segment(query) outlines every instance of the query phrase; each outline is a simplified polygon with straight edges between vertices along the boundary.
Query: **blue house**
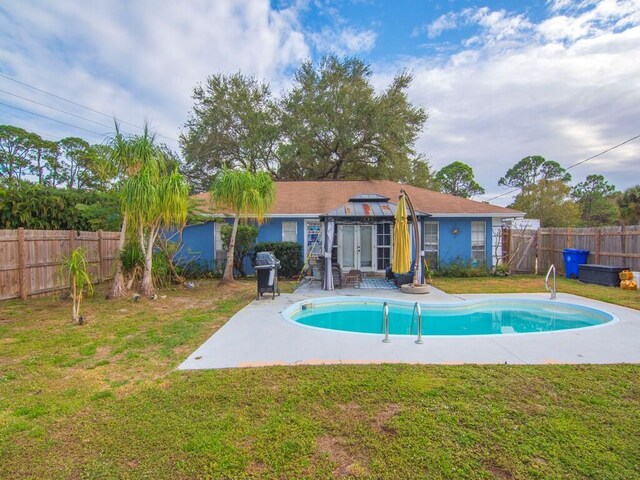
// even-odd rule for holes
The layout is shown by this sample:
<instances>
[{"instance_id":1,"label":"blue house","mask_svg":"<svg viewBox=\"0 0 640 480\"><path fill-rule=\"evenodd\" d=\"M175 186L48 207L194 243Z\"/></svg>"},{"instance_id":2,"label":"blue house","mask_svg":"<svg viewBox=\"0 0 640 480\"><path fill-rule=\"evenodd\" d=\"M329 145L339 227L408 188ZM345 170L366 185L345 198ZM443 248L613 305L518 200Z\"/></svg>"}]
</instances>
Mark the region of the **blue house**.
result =
<instances>
[{"instance_id":1,"label":"blue house","mask_svg":"<svg viewBox=\"0 0 640 480\"><path fill-rule=\"evenodd\" d=\"M294 181L276 182L276 201L266 221L259 229L257 242L278 241L296 242L302 245L305 259L323 256L325 223L328 218L334 219L333 257L344 271L355 269L365 272L384 272L393 257L393 217L397 200L402 188L409 195L417 212L421 250L432 269L447 264L458 263L491 268L501 256L500 229L504 219L523 217L524 212L385 180L367 181ZM211 268L222 269L226 257L220 236L220 222L232 222L230 216L215 209L206 192L195 196L211 217L211 222L188 226L183 235L183 255Z\"/></svg>"}]
</instances>

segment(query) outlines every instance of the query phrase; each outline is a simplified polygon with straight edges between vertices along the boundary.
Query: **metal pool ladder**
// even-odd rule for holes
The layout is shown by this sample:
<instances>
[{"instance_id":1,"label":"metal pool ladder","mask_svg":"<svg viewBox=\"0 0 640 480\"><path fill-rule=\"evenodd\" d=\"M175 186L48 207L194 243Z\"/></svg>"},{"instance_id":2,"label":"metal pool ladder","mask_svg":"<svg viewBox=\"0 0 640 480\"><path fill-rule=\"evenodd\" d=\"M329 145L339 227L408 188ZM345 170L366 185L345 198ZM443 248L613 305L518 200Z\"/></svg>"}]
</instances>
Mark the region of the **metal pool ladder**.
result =
<instances>
[{"instance_id":1,"label":"metal pool ladder","mask_svg":"<svg viewBox=\"0 0 640 480\"><path fill-rule=\"evenodd\" d=\"M548 292L552 292L551 293L550 299L556 299L556 269L554 264L552 264L549 269L546 276L545 281L545 288ZM553 285L551 289L549 286L549 278L552 272L553 272Z\"/></svg>"},{"instance_id":2,"label":"metal pool ladder","mask_svg":"<svg viewBox=\"0 0 640 480\"><path fill-rule=\"evenodd\" d=\"M417 344L423 344L422 337L422 312L420 304L417 301L414 305L414 307L412 315L412 327L413 325L413 319L417 310L418 319L417 330L418 339L414 342Z\"/></svg>"},{"instance_id":3,"label":"metal pool ladder","mask_svg":"<svg viewBox=\"0 0 640 480\"><path fill-rule=\"evenodd\" d=\"M386 301L382 306L382 329L384 333L384 338L382 341L386 343L392 342L389 339L389 305Z\"/></svg>"}]
</instances>

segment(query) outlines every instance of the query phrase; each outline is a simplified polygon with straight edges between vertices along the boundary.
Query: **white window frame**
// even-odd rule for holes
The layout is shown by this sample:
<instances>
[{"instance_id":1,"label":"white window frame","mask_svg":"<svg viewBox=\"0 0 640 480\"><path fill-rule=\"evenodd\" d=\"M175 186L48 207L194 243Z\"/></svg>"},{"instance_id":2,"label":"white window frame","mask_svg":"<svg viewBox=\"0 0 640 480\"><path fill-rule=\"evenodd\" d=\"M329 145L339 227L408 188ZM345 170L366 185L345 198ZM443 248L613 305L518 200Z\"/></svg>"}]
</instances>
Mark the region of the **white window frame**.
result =
<instances>
[{"instance_id":1,"label":"white window frame","mask_svg":"<svg viewBox=\"0 0 640 480\"><path fill-rule=\"evenodd\" d=\"M436 266L429 265L430 269L433 268L437 268L439 264L439 244L440 236L439 231L440 221L424 221L422 226L423 232L423 250L426 258L428 254L435 254L436 258ZM431 242L427 243L427 225L436 225L436 239L435 243Z\"/></svg>"},{"instance_id":2,"label":"white window frame","mask_svg":"<svg viewBox=\"0 0 640 480\"><path fill-rule=\"evenodd\" d=\"M313 257L322 257L324 250L324 222L322 222L318 219L304 219L304 257L306 258L310 253L310 249L312 245L309 244L309 231L310 225L319 226L319 241L315 245L313 252Z\"/></svg>"},{"instance_id":3,"label":"white window frame","mask_svg":"<svg viewBox=\"0 0 640 480\"><path fill-rule=\"evenodd\" d=\"M375 260L375 270L380 271L384 271L384 265L382 269L378 269L378 258L383 258L379 254L379 250L386 250L389 258L389 265L393 260L393 224L387 224L389 229L389 245L382 245L378 244L378 226L386 224L375 224L374 238ZM387 235L385 232L381 235Z\"/></svg>"},{"instance_id":4,"label":"white window frame","mask_svg":"<svg viewBox=\"0 0 640 480\"><path fill-rule=\"evenodd\" d=\"M297 243L298 241L298 222L296 221L283 221L282 224L282 242L293 242ZM289 226L290 228L291 224L293 224L294 228L293 230L293 238L292 240L285 238L287 234L291 234L292 232L290 231L286 231L285 229L285 225Z\"/></svg>"},{"instance_id":5,"label":"white window frame","mask_svg":"<svg viewBox=\"0 0 640 480\"><path fill-rule=\"evenodd\" d=\"M222 241L221 234L221 228L226 223L218 222L214 222L214 264L218 268L224 268L224 265L226 262L227 253Z\"/></svg>"},{"instance_id":6,"label":"white window frame","mask_svg":"<svg viewBox=\"0 0 640 480\"><path fill-rule=\"evenodd\" d=\"M487 260L486 251L487 247L486 232L486 221L471 221L471 261L481 263L486 265ZM478 235L477 227L481 226L482 235L481 239Z\"/></svg>"}]
</instances>

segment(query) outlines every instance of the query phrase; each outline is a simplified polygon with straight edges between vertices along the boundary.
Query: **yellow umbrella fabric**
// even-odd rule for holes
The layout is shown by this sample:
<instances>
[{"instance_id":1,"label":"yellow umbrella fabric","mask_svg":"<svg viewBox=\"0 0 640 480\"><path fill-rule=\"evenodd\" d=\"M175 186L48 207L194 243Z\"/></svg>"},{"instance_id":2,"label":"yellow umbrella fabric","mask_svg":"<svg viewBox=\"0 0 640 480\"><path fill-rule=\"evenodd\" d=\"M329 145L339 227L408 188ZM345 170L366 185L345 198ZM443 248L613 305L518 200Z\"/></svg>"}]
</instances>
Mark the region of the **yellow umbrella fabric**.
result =
<instances>
[{"instance_id":1,"label":"yellow umbrella fabric","mask_svg":"<svg viewBox=\"0 0 640 480\"><path fill-rule=\"evenodd\" d=\"M394 273L409 273L411 260L410 257L410 243L405 195L401 194L396 208L394 228L394 244L392 268Z\"/></svg>"}]
</instances>

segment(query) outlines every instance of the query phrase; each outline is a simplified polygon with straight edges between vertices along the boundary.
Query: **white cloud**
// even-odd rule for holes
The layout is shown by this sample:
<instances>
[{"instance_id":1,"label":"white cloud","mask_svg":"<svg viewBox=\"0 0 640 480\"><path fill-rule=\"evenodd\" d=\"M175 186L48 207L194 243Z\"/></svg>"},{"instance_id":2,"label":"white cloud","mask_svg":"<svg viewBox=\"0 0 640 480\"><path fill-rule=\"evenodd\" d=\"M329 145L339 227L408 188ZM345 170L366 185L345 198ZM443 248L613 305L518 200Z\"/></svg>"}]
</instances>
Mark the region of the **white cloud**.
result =
<instances>
[{"instance_id":1,"label":"white cloud","mask_svg":"<svg viewBox=\"0 0 640 480\"><path fill-rule=\"evenodd\" d=\"M549 17L536 24L522 14L476 7L448 13L419 31L435 38L450 28L462 28L468 35L454 53L442 49L437 57L404 57L391 64L373 65L375 85L383 89L400 69L406 68L416 76L410 91L411 101L428 109L431 115L417 149L429 156L436 169L458 159L471 165L490 196L501 193L496 180L525 155L540 154L568 166L637 134L640 111L640 26L640 0L556 1L548 2ZM317 2L298 0L285 8L273 9L268 0L231 0L178 2L144 0L133 2L103 0L54 2L35 0L28 2L5 2L0 9L0 72L140 125L148 117L160 133L175 139L189 112L193 87L211 74L240 71L271 81L275 93L291 82L291 69L316 50L350 54L371 52L378 40L375 31L353 27L329 5L325 7L329 25L312 32L300 23L304 12ZM621 189L636 182L640 143L635 141L572 170L576 181L591 173L601 173ZM100 133L109 131L109 119L16 85L0 77L0 88L106 123L107 128L72 118L64 119ZM19 112L0 107L5 121L55 137L90 134ZM64 117L49 110L2 95L2 101L49 116Z\"/></svg>"},{"instance_id":2,"label":"white cloud","mask_svg":"<svg viewBox=\"0 0 640 480\"><path fill-rule=\"evenodd\" d=\"M369 52L374 47L377 36L373 30L366 29L362 30L358 30L352 27L336 28L325 26L318 32L310 32L309 37L317 49L323 53L330 52L339 55L350 55Z\"/></svg>"},{"instance_id":3,"label":"white cloud","mask_svg":"<svg viewBox=\"0 0 640 480\"><path fill-rule=\"evenodd\" d=\"M479 27L479 32L475 35L467 38L464 43L468 46L480 43L491 43L519 39L532 28L532 25L523 14L512 14L504 10L492 10L487 7L475 7L473 8L466 8L458 12L452 11L442 15L432 22L413 31L412 36L417 36L424 31L430 39L436 38L446 31L459 29L465 27Z\"/></svg>"},{"instance_id":4,"label":"white cloud","mask_svg":"<svg viewBox=\"0 0 640 480\"><path fill-rule=\"evenodd\" d=\"M287 69L309 55L310 51L297 18L297 4L282 10L273 10L267 1L229 1L158 2L150 0L134 2L99 0L90 3L82 1L51 2L43 1L13 2L2 7L8 13L3 21L3 30L0 34L0 72L110 114L118 115L135 124L142 124L144 118L150 118L160 133L176 138L192 104L190 96L196 83L204 81L208 74L241 71L272 81L276 89L288 79ZM34 98L36 92L2 81L0 87ZM63 103L56 103L59 108L78 111L99 121L109 123L108 119ZM70 133L68 127L51 122L47 127L50 131ZM44 120L27 116L21 120L27 128ZM52 112L22 102L23 107L47 115ZM51 97L38 95L38 101L49 104L55 101ZM100 133L106 129L95 126ZM69 119L69 123L82 122ZM74 135L87 134L81 131Z\"/></svg>"},{"instance_id":5,"label":"white cloud","mask_svg":"<svg viewBox=\"0 0 640 480\"><path fill-rule=\"evenodd\" d=\"M425 130L418 142L418 150L427 154L436 169L459 159L472 166L480 183L487 191L486 200L505 191L497 186L497 181L509 167L525 156L539 154L568 166L639 134L640 102L640 61L640 23L630 2L602 2L571 15L565 12L536 25L524 17L481 9L459 13L460 18L471 19L483 28L461 51L434 65L432 57L406 59L385 70L383 79L401 68L408 68L416 76L409 97L416 104L425 106L431 114ZM571 170L574 179L579 182L589 173L601 173L620 189L637 183L637 170L640 158L640 140L628 144ZM509 203L511 197L504 197L495 201L501 204ZM622 23L635 25L620 31L617 26ZM621 10L612 9L610 3L616 3ZM549 34L554 23L556 34Z\"/></svg>"},{"instance_id":6,"label":"white cloud","mask_svg":"<svg viewBox=\"0 0 640 480\"><path fill-rule=\"evenodd\" d=\"M445 31L450 30L456 28L458 19L458 15L453 12L447 12L449 13L439 16L435 21L428 25L426 27L427 36L431 39L437 38L439 36Z\"/></svg>"}]
</instances>

